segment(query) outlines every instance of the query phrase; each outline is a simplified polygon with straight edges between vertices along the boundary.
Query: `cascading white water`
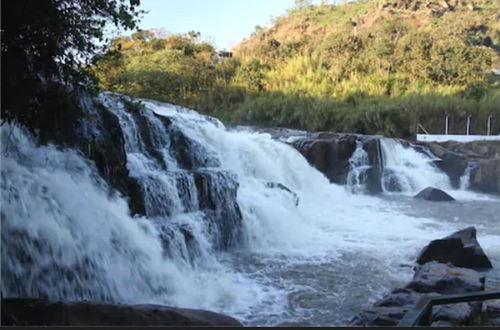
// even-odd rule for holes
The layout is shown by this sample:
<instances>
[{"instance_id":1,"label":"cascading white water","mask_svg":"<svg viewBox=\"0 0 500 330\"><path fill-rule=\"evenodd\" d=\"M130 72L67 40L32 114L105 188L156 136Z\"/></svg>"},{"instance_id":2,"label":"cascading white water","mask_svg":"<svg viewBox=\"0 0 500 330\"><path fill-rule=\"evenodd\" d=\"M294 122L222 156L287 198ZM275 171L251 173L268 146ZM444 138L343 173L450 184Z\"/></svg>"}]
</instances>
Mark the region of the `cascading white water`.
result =
<instances>
[{"instance_id":1,"label":"cascading white water","mask_svg":"<svg viewBox=\"0 0 500 330\"><path fill-rule=\"evenodd\" d=\"M356 193L366 193L365 181L366 183L366 172L370 167L369 159L368 154L363 148L363 144L359 139L356 143L356 148L349 160L350 168L346 181L347 186L351 192Z\"/></svg>"},{"instance_id":2,"label":"cascading white water","mask_svg":"<svg viewBox=\"0 0 500 330\"><path fill-rule=\"evenodd\" d=\"M173 234L169 237L170 255L166 259L161 238L162 234L152 222L143 217L134 218L130 217L127 202L118 195L109 196L107 187L90 164L75 152L70 150L60 151L55 146L37 147L27 133L16 127L4 124L1 128L2 146L2 200L2 293L5 297L14 296L47 297L53 299L86 300L133 303L158 303L200 307L218 310L231 310L231 300L237 296L240 302L252 303L260 288L227 271L213 256L204 224L199 218L199 214L181 214L165 224ZM189 250L176 226L187 226L196 238L202 254L195 265L187 263Z\"/></svg>"},{"instance_id":3,"label":"cascading white water","mask_svg":"<svg viewBox=\"0 0 500 330\"><path fill-rule=\"evenodd\" d=\"M393 281L406 280L411 274L411 269L394 268L414 259L417 251L431 239L443 236L458 228L459 224L441 224L431 219L406 216L385 201L372 197L346 193L343 187L331 184L292 147L272 139L269 134L227 129L215 119L175 106L144 100L145 109L131 116L111 94L101 98L119 119L124 135L128 167L131 176L139 180L145 196L146 217L131 217L125 200L116 194L109 195L109 189L91 165L72 150L60 150L53 146L39 147L22 130L6 125L2 125L2 292L6 297L24 294L61 299L82 299L134 303L160 303L226 312L240 318L249 324L268 325L311 319L312 324L338 324L348 305L358 309L386 291ZM221 236L230 239L235 237L228 226L241 226L242 237L226 252L219 251ZM225 211L218 208L231 198L235 181L238 185L236 198L241 214L241 224L230 204ZM170 125L161 122L161 118L168 118ZM201 205L210 201L217 205ZM214 232L213 225L221 227Z\"/></svg>"},{"instance_id":4,"label":"cascading white water","mask_svg":"<svg viewBox=\"0 0 500 330\"><path fill-rule=\"evenodd\" d=\"M460 179L460 188L461 190L465 190L469 188L470 182L470 178L472 171L475 167L476 165L473 163L468 163L463 175L462 176Z\"/></svg>"},{"instance_id":5,"label":"cascading white water","mask_svg":"<svg viewBox=\"0 0 500 330\"><path fill-rule=\"evenodd\" d=\"M451 187L448 176L437 168L432 162L434 159L429 155L425 155L417 151L410 147L405 147L397 139L383 138L380 141L383 166L382 181L382 187L385 192L400 192L410 194L414 194L425 188L430 186L445 190L451 189Z\"/></svg>"}]
</instances>

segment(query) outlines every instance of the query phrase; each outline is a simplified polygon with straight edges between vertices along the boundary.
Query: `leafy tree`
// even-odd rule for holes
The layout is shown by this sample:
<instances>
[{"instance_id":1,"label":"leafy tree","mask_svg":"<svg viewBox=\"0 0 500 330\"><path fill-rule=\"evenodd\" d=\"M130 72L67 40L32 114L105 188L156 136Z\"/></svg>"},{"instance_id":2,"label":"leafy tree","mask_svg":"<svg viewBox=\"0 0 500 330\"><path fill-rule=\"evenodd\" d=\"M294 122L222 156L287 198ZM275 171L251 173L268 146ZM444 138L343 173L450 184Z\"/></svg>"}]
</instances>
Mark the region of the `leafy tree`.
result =
<instances>
[{"instance_id":1,"label":"leafy tree","mask_svg":"<svg viewBox=\"0 0 500 330\"><path fill-rule=\"evenodd\" d=\"M91 58L105 46L106 39L103 31L108 24L127 29L135 28L139 12L139 0L39 0L35 1L25 0L1 1L2 19L1 43L2 65L2 113L4 121L16 121L37 132L45 132L49 130L57 130L69 125L78 113L78 107L74 97L79 90L93 88L93 80L86 67L90 64Z\"/></svg>"}]
</instances>

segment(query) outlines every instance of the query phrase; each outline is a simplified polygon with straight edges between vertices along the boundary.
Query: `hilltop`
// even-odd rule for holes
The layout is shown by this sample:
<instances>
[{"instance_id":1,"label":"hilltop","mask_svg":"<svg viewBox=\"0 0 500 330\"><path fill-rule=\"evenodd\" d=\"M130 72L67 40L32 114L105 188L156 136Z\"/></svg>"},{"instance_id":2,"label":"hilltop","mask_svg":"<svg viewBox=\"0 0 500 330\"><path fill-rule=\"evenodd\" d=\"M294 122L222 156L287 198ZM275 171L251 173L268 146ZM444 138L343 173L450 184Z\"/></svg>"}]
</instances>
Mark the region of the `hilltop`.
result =
<instances>
[{"instance_id":1,"label":"hilltop","mask_svg":"<svg viewBox=\"0 0 500 330\"><path fill-rule=\"evenodd\" d=\"M325 130L405 137L414 135L417 121L431 131L440 132L444 113L450 114L450 131L462 131L467 115L473 115L473 133L483 133L487 116L500 113L500 79L492 73L492 68L500 68L500 0L459 1L373 0L352 2L340 5L323 4L316 6L301 4L274 20L271 26L264 28L257 26L254 33L232 50L233 58L220 58L214 46L200 40L199 33L158 37L146 31L115 40L112 48L94 68L104 88L131 95L175 103L194 108L232 123L290 127L312 130ZM495 135L500 132L500 120L494 120L492 131Z\"/></svg>"}]
</instances>

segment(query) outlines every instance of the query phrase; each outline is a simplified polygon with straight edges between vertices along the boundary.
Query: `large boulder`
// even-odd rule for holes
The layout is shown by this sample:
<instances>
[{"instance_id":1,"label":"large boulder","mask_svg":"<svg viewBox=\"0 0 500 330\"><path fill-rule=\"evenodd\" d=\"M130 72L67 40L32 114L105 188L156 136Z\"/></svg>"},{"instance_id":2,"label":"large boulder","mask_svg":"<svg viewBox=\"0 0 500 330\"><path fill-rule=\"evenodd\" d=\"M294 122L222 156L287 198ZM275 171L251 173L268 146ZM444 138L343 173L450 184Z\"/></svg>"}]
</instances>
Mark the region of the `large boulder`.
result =
<instances>
[{"instance_id":1,"label":"large boulder","mask_svg":"<svg viewBox=\"0 0 500 330\"><path fill-rule=\"evenodd\" d=\"M455 201L455 199L451 196L445 192L439 189L431 187L427 187L421 191L416 195L413 197L431 201Z\"/></svg>"},{"instance_id":2,"label":"large boulder","mask_svg":"<svg viewBox=\"0 0 500 330\"><path fill-rule=\"evenodd\" d=\"M418 267L411 282L405 288L421 293L429 293L433 292L437 293L446 294L462 293L467 292L480 291L484 290L485 276L474 270L466 268L454 267L453 265L440 263L432 261Z\"/></svg>"},{"instance_id":3,"label":"large boulder","mask_svg":"<svg viewBox=\"0 0 500 330\"><path fill-rule=\"evenodd\" d=\"M119 305L85 302L70 303L66 302L53 302L42 299L18 298L8 298L2 299L1 312L1 325L32 326L243 326L240 322L233 318L222 314L201 310L176 308L157 305Z\"/></svg>"},{"instance_id":4,"label":"large boulder","mask_svg":"<svg viewBox=\"0 0 500 330\"><path fill-rule=\"evenodd\" d=\"M456 266L474 269L485 269L492 268L492 265L490 261L479 244L476 237L476 229L473 227L468 227L442 239L431 241L421 252L417 259L417 263L424 264L430 261L437 261L443 263L451 263Z\"/></svg>"}]
</instances>

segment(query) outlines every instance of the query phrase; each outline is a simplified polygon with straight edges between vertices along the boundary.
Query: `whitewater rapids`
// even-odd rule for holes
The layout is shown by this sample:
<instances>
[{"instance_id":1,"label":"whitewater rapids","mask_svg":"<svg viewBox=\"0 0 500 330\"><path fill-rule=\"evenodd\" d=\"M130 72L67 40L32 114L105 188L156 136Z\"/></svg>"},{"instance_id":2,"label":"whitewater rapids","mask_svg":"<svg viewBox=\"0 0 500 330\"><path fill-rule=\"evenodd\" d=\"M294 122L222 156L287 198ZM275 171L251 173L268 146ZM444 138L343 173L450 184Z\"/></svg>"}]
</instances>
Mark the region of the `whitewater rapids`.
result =
<instances>
[{"instance_id":1,"label":"whitewater rapids","mask_svg":"<svg viewBox=\"0 0 500 330\"><path fill-rule=\"evenodd\" d=\"M237 202L241 211L241 242L225 252L217 249L201 211L185 206L195 202L178 199L179 190L172 178L184 173L171 154L169 133L157 125L158 149L170 167L166 170L155 167L151 158L143 151L141 139L121 104L111 94L102 94L101 99L119 117L126 144L127 162L131 175L147 182L161 182L152 204L168 200L168 215L162 214L161 219L169 229L169 250L166 254L157 217L131 217L126 199L111 190L98 175L94 165L75 151L54 146L38 146L30 135L16 126L2 125L1 204L2 238L2 293L4 297L25 295L72 300L86 300L129 303L155 303L223 312L238 318L248 325L300 324L305 325L344 325L357 312L412 276L411 266L419 250L430 241L470 225L479 225L478 239L496 267L500 267L500 230L488 216L498 214L497 200L480 196L488 211L480 218L442 221L438 211L424 214L408 209L408 200L374 197L353 193L345 187L332 184L289 145L272 139L270 135L241 129L228 130L221 122L181 107L145 100L143 113L152 125L157 123L156 115L168 117L173 126L202 148L191 152L209 156L217 161L207 162L206 169L229 172L238 183ZM443 177L418 159L404 175L431 178L440 182ZM187 226L196 240L196 247L188 246L178 230ZM269 182L282 184L295 194L283 189L269 189ZM392 165L399 166L398 159L391 159Z\"/></svg>"}]
</instances>

